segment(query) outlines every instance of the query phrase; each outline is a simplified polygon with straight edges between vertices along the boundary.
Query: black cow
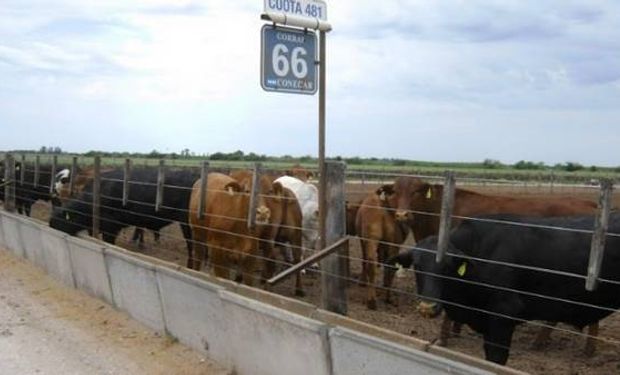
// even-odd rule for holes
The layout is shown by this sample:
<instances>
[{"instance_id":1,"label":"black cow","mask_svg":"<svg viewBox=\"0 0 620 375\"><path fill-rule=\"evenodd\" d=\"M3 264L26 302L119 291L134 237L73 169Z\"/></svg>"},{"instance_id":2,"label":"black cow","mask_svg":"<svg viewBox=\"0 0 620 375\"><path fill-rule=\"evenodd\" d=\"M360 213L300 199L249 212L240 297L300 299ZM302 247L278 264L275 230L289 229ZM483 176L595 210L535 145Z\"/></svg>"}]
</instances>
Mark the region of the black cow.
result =
<instances>
[{"instance_id":1,"label":"black cow","mask_svg":"<svg viewBox=\"0 0 620 375\"><path fill-rule=\"evenodd\" d=\"M157 172L155 168L134 168L131 172L130 181L129 194L127 206L123 207L122 202L123 185L122 181L124 172L120 169L101 173L101 188L100 229L104 241L112 244L122 228L134 226L157 231L175 221L180 223L188 248L191 249L191 233L188 223L188 204L193 184L198 178L197 174L189 170L180 170L168 171L165 177L164 194L162 204L159 211L155 211ZM76 198L71 200L62 208L58 207L54 209L50 222L51 227L73 235L83 230L91 231L92 223L92 192L93 184L91 180Z\"/></svg>"},{"instance_id":2,"label":"black cow","mask_svg":"<svg viewBox=\"0 0 620 375\"><path fill-rule=\"evenodd\" d=\"M38 179L36 187L34 183L34 166L31 162L24 165L20 162L15 162L15 173L11 179L15 185L15 203L18 213L30 216L31 212L31 207L37 200L50 201L54 204L59 204L61 203L50 194L51 165L41 165L40 167ZM0 172L0 195L0 200L5 201L4 190L5 176L4 163L1 163ZM20 179L22 168L25 168L24 179L22 184Z\"/></svg>"},{"instance_id":3,"label":"black cow","mask_svg":"<svg viewBox=\"0 0 620 375\"><path fill-rule=\"evenodd\" d=\"M432 237L420 242L417 247L390 260L408 266L413 260L418 293L422 301L418 310L425 316L437 316L443 308L452 320L466 324L484 336L485 359L501 364L507 363L514 327L524 321L537 320L566 323L581 329L606 317L620 306L620 285L612 283L620 280L620 237L607 236L604 257L600 277L611 282L601 281L594 292L586 291L584 278L567 275L566 273L586 276L591 242L591 233L469 220L464 222L451 233L448 253L441 263L435 263L437 237ZM594 220L592 216L567 218L526 218L509 215L488 216L492 219L591 231ZM620 213L613 213L610 218L609 233L620 233ZM485 260L563 272L561 274L494 263Z\"/></svg>"}]
</instances>

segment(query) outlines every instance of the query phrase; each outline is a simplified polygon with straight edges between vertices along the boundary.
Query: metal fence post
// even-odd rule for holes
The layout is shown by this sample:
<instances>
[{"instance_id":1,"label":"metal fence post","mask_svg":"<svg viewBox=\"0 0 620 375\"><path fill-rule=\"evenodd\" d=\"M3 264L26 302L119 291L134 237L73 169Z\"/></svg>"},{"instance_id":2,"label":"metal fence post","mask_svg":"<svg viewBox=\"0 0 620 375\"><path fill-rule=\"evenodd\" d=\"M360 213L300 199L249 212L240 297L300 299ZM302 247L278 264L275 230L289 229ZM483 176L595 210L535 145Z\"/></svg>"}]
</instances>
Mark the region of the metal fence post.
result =
<instances>
[{"instance_id":1,"label":"metal fence post","mask_svg":"<svg viewBox=\"0 0 620 375\"><path fill-rule=\"evenodd\" d=\"M5 210L10 212L14 212L16 207L15 198L15 169L14 157L9 153L5 153L5 163L4 188L5 193L4 198L5 198L4 205Z\"/></svg>"},{"instance_id":2,"label":"metal fence post","mask_svg":"<svg viewBox=\"0 0 620 375\"><path fill-rule=\"evenodd\" d=\"M201 221L204 217L205 213L205 204L207 196L207 187L209 168L209 161L203 161L202 163L200 179L201 179L198 211L198 217Z\"/></svg>"},{"instance_id":3,"label":"metal fence post","mask_svg":"<svg viewBox=\"0 0 620 375\"><path fill-rule=\"evenodd\" d=\"M327 187L326 192L326 233L324 243L328 246L342 239L346 234L345 174L346 165L341 162L330 162L325 163L325 174L320 177L326 180ZM325 309L341 314L347 314L347 295L346 290L347 284L348 242L346 242L337 252L326 257L320 263L321 270L322 304Z\"/></svg>"},{"instance_id":4,"label":"metal fence post","mask_svg":"<svg viewBox=\"0 0 620 375\"><path fill-rule=\"evenodd\" d=\"M33 182L33 187L35 188L39 187L38 186L40 171L40 155L37 154L35 157L34 173Z\"/></svg>"},{"instance_id":5,"label":"metal fence post","mask_svg":"<svg viewBox=\"0 0 620 375\"><path fill-rule=\"evenodd\" d=\"M163 201L164 190L165 174L165 163L164 159L160 159L158 168L157 187L157 191L155 207L155 211L157 212L159 211Z\"/></svg>"},{"instance_id":6,"label":"metal fence post","mask_svg":"<svg viewBox=\"0 0 620 375\"><path fill-rule=\"evenodd\" d=\"M594 291L597 286L604 254L605 239L609 221L613 185L612 181L608 179L601 180L601 190L599 198L598 206L594 224L588 268L588 273L586 281L586 290L590 291Z\"/></svg>"},{"instance_id":7,"label":"metal fence post","mask_svg":"<svg viewBox=\"0 0 620 375\"><path fill-rule=\"evenodd\" d=\"M93 201L92 214L92 236L99 239L100 231L100 202L101 194L100 196L101 180L101 156L95 156L94 161L93 191L93 195L92 197Z\"/></svg>"},{"instance_id":8,"label":"metal fence post","mask_svg":"<svg viewBox=\"0 0 620 375\"><path fill-rule=\"evenodd\" d=\"M75 185L75 181L78 165L77 167L78 161L78 157L73 155L72 159L72 163L70 175L70 189L69 193L70 197L74 197Z\"/></svg>"},{"instance_id":9,"label":"metal fence post","mask_svg":"<svg viewBox=\"0 0 620 375\"><path fill-rule=\"evenodd\" d=\"M436 262L438 263L442 261L444 257L448 247L452 213L454 204L455 186L455 177L453 171L448 171L446 174L443 190L438 237L437 251L436 256Z\"/></svg>"},{"instance_id":10,"label":"metal fence post","mask_svg":"<svg viewBox=\"0 0 620 375\"><path fill-rule=\"evenodd\" d=\"M53 155L52 160L52 164L50 174L49 191L50 195L54 193L55 183L55 178L57 166L57 155Z\"/></svg>"},{"instance_id":11,"label":"metal fence post","mask_svg":"<svg viewBox=\"0 0 620 375\"><path fill-rule=\"evenodd\" d=\"M262 172L262 168L261 163L255 163L253 172L251 192L250 195L250 202L248 210L247 225L250 230L255 227L256 212L256 208L259 189L260 176Z\"/></svg>"},{"instance_id":12,"label":"metal fence post","mask_svg":"<svg viewBox=\"0 0 620 375\"><path fill-rule=\"evenodd\" d=\"M21 162L19 171L20 173L20 186L24 187L23 186L25 181L26 161L26 156L25 154L21 154Z\"/></svg>"},{"instance_id":13,"label":"metal fence post","mask_svg":"<svg viewBox=\"0 0 620 375\"><path fill-rule=\"evenodd\" d=\"M131 170L131 159L127 158L126 157L124 164L123 186L123 191L122 204L124 208L127 204L129 195L129 181Z\"/></svg>"}]
</instances>

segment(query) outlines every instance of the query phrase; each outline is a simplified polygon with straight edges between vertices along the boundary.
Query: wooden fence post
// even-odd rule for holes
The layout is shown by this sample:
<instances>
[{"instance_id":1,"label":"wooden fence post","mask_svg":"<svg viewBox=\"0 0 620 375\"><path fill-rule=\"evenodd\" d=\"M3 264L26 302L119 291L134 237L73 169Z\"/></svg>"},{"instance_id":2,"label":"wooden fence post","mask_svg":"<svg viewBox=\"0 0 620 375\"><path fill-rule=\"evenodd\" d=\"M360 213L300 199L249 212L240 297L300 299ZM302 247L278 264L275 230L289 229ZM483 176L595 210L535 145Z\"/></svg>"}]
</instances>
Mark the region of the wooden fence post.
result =
<instances>
[{"instance_id":1,"label":"wooden fence post","mask_svg":"<svg viewBox=\"0 0 620 375\"><path fill-rule=\"evenodd\" d=\"M57 166L57 155L53 155L52 160L52 162L50 174L49 193L53 195L55 188L55 178Z\"/></svg>"},{"instance_id":2,"label":"wooden fence post","mask_svg":"<svg viewBox=\"0 0 620 375\"><path fill-rule=\"evenodd\" d=\"M123 191L122 204L124 208L127 205L129 194L130 185L129 187L129 181L131 170L131 159L127 158L126 157L124 164L123 186Z\"/></svg>"},{"instance_id":3,"label":"wooden fence post","mask_svg":"<svg viewBox=\"0 0 620 375\"><path fill-rule=\"evenodd\" d=\"M165 174L165 163L164 159L160 159L158 168L157 187L157 191L155 207L155 211L157 212L159 211L163 201L164 190Z\"/></svg>"},{"instance_id":4,"label":"wooden fence post","mask_svg":"<svg viewBox=\"0 0 620 375\"><path fill-rule=\"evenodd\" d=\"M262 167L261 163L255 163L253 172L251 193L250 194L250 202L248 210L247 225L248 228L251 229L255 227L256 211L256 207L258 199L258 193L260 189L259 185L260 183L260 176L262 172Z\"/></svg>"},{"instance_id":5,"label":"wooden fence post","mask_svg":"<svg viewBox=\"0 0 620 375\"><path fill-rule=\"evenodd\" d=\"M99 239L100 231L100 205L101 193L100 195L101 187L101 156L95 156L94 161L93 191L93 195L92 197L93 201L92 212L92 236Z\"/></svg>"},{"instance_id":6,"label":"wooden fence post","mask_svg":"<svg viewBox=\"0 0 620 375\"><path fill-rule=\"evenodd\" d=\"M209 168L209 161L203 161L202 163L200 179L201 179L200 188L199 203L197 216L201 221L204 217L205 213L205 206L207 195L207 187Z\"/></svg>"},{"instance_id":7,"label":"wooden fence post","mask_svg":"<svg viewBox=\"0 0 620 375\"><path fill-rule=\"evenodd\" d=\"M34 179L33 183L33 187L35 188L39 187L38 186L40 171L40 155L37 154L35 157L34 174L33 180Z\"/></svg>"},{"instance_id":8,"label":"wooden fence post","mask_svg":"<svg viewBox=\"0 0 620 375\"><path fill-rule=\"evenodd\" d=\"M601 189L593 231L586 284L586 291L594 291L597 287L604 254L605 239L609 221L613 184L611 180L604 178L601 182Z\"/></svg>"},{"instance_id":9,"label":"wooden fence post","mask_svg":"<svg viewBox=\"0 0 620 375\"><path fill-rule=\"evenodd\" d=\"M345 192L345 164L341 162L330 162L325 162L325 175L320 177L326 179L326 230L325 243L326 247L340 240L346 236L346 215ZM323 259L320 264L321 269L322 305L326 310L345 315L347 314L347 296L346 289L347 285L348 241L345 241L343 246L336 252Z\"/></svg>"},{"instance_id":10,"label":"wooden fence post","mask_svg":"<svg viewBox=\"0 0 620 375\"><path fill-rule=\"evenodd\" d=\"M15 184L15 164L13 156L9 153L5 153L4 186L4 199L5 197L4 206L5 210L10 212L14 212L16 204L15 201L15 191L16 193Z\"/></svg>"},{"instance_id":11,"label":"wooden fence post","mask_svg":"<svg viewBox=\"0 0 620 375\"><path fill-rule=\"evenodd\" d=\"M452 213L454 204L455 186L455 177L453 171L448 171L446 174L443 190L438 237L436 260L437 264L442 261L448 248Z\"/></svg>"}]
</instances>

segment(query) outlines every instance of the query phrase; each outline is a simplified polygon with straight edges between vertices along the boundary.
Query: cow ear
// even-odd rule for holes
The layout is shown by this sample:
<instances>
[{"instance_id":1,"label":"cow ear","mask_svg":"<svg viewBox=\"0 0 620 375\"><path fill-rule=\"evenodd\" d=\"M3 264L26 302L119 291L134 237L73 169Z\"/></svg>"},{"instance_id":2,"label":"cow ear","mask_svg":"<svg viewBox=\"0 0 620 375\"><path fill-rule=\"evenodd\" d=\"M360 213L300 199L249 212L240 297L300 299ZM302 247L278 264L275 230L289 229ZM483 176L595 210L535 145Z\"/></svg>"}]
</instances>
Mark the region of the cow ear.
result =
<instances>
[{"instance_id":1,"label":"cow ear","mask_svg":"<svg viewBox=\"0 0 620 375\"><path fill-rule=\"evenodd\" d=\"M238 182L234 181L232 181L225 185L224 190L225 190L231 195L232 195L236 192L241 192L242 190L242 188Z\"/></svg>"},{"instance_id":2,"label":"cow ear","mask_svg":"<svg viewBox=\"0 0 620 375\"><path fill-rule=\"evenodd\" d=\"M378 189L377 188L376 193L379 197L381 201L386 201L387 197L393 194L394 194L393 185L394 184L387 184L389 185L384 185Z\"/></svg>"},{"instance_id":3,"label":"cow ear","mask_svg":"<svg viewBox=\"0 0 620 375\"><path fill-rule=\"evenodd\" d=\"M272 185L272 190L273 188L274 195L279 196L283 195L283 187L281 183L279 182L274 182Z\"/></svg>"},{"instance_id":4,"label":"cow ear","mask_svg":"<svg viewBox=\"0 0 620 375\"><path fill-rule=\"evenodd\" d=\"M307 178L309 179L314 177L314 173L310 171L309 170L306 174Z\"/></svg>"}]
</instances>

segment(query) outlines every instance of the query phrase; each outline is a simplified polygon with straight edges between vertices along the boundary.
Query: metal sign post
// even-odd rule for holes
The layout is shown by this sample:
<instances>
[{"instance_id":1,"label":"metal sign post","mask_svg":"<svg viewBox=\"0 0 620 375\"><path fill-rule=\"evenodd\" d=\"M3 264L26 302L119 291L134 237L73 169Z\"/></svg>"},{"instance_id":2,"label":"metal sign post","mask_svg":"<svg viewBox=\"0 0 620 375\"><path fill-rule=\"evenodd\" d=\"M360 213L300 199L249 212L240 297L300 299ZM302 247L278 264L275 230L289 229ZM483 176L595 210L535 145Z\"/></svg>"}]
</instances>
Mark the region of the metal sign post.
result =
<instances>
[{"instance_id":1,"label":"metal sign post","mask_svg":"<svg viewBox=\"0 0 620 375\"><path fill-rule=\"evenodd\" d=\"M325 2L321 0L299 0L295 1L273 0L264 0L264 13L261 18L274 24L263 26L261 46L261 85L265 90L271 91L313 95L318 89L319 95L319 169L320 173L319 196L319 247L324 250L327 244L326 231L327 209L327 184L325 160L326 58L326 33L331 31L331 26L327 21L327 7ZM316 61L316 37L314 32L307 32L308 29L319 31L319 59ZM276 27L276 24L295 27L303 29L296 29ZM316 82L316 64L319 70L319 83ZM338 308L331 311L342 312Z\"/></svg>"}]
</instances>

